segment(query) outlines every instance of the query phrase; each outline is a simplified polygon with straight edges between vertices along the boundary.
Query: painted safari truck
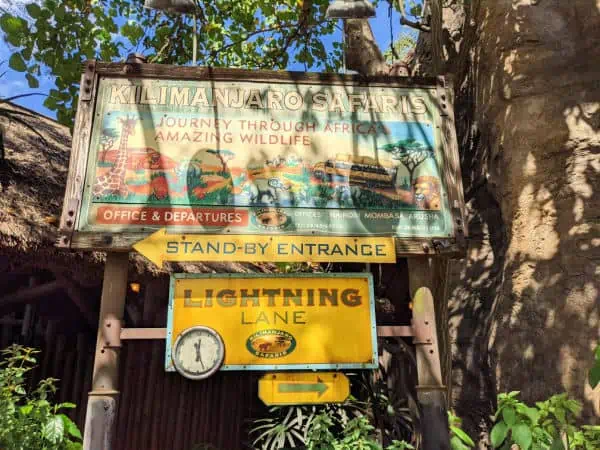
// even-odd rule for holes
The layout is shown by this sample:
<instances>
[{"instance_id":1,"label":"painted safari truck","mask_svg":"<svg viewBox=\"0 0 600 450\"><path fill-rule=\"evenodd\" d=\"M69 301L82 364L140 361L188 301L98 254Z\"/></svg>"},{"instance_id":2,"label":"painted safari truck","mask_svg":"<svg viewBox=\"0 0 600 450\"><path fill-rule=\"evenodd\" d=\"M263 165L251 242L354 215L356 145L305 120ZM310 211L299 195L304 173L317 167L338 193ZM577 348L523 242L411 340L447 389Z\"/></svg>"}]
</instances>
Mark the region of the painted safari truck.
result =
<instances>
[{"instance_id":1,"label":"painted safari truck","mask_svg":"<svg viewBox=\"0 0 600 450\"><path fill-rule=\"evenodd\" d=\"M346 181L351 185L363 185L370 188L391 189L395 189L395 181L398 168L392 162L384 161L377 161L373 158L369 157L359 157L346 154L337 154L335 159L330 159L324 162L320 162L314 165L313 170L313 174L316 179L333 181L337 178Z\"/></svg>"},{"instance_id":2,"label":"painted safari truck","mask_svg":"<svg viewBox=\"0 0 600 450\"><path fill-rule=\"evenodd\" d=\"M358 157L346 154L337 154L336 158L315 164L313 168L313 175L317 180L333 183L346 183L350 186L354 186L373 191L388 198L415 205L418 209L429 210L441 210L440 192L440 179L434 176L422 175L413 180L409 191L396 186L398 167L391 161L378 161L370 157Z\"/></svg>"}]
</instances>

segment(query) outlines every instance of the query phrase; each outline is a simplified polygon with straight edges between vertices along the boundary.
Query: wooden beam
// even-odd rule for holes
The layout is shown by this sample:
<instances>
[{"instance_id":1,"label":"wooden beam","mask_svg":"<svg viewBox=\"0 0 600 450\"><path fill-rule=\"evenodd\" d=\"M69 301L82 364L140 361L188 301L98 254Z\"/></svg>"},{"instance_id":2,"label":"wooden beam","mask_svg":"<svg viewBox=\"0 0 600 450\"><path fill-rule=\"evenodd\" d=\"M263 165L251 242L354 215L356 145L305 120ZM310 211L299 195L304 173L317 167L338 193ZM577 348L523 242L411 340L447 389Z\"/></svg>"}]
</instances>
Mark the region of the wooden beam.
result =
<instances>
[{"instance_id":1,"label":"wooden beam","mask_svg":"<svg viewBox=\"0 0 600 450\"><path fill-rule=\"evenodd\" d=\"M97 311L94 310L86 295L82 291L82 289L64 277L58 278L58 279L62 285L64 290L69 298L78 309L92 330L95 328L97 323Z\"/></svg>"},{"instance_id":2,"label":"wooden beam","mask_svg":"<svg viewBox=\"0 0 600 450\"><path fill-rule=\"evenodd\" d=\"M418 380L417 391L418 400L421 406L421 415L420 420L423 439L423 450L450 450L449 436L445 390L442 379L433 293L434 292L433 259L425 257L413 257L408 259L409 281L410 292L413 305L413 318L414 342L416 347L417 373Z\"/></svg>"},{"instance_id":3,"label":"wooden beam","mask_svg":"<svg viewBox=\"0 0 600 450\"><path fill-rule=\"evenodd\" d=\"M13 293L0 297L0 308L20 303L26 303L38 300L47 295L53 294L62 289L62 285L58 279L41 285L21 289Z\"/></svg>"},{"instance_id":4,"label":"wooden beam","mask_svg":"<svg viewBox=\"0 0 600 450\"><path fill-rule=\"evenodd\" d=\"M119 347L106 345L111 335L110 330L107 326L113 321L119 321L123 319L126 294L129 255L125 253L108 253L105 267L101 299L99 323L94 364L92 384L92 390L89 394L86 416L83 446L84 450L111 450L114 446L118 403Z\"/></svg>"}]
</instances>

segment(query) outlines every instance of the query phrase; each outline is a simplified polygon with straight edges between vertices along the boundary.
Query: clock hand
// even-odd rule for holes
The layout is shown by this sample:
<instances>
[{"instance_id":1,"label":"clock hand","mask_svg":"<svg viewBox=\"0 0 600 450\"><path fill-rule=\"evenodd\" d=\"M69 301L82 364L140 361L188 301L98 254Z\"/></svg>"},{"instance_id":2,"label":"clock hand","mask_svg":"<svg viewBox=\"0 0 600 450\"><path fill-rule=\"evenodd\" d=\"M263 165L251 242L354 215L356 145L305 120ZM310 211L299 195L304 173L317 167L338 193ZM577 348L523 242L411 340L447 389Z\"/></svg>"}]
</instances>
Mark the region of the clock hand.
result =
<instances>
[{"instance_id":1,"label":"clock hand","mask_svg":"<svg viewBox=\"0 0 600 450\"><path fill-rule=\"evenodd\" d=\"M200 352L201 346L201 340L199 337L198 343L195 343L194 345L196 352L196 362L200 362L203 371L204 369L205 371L205 367L201 358L201 350Z\"/></svg>"}]
</instances>

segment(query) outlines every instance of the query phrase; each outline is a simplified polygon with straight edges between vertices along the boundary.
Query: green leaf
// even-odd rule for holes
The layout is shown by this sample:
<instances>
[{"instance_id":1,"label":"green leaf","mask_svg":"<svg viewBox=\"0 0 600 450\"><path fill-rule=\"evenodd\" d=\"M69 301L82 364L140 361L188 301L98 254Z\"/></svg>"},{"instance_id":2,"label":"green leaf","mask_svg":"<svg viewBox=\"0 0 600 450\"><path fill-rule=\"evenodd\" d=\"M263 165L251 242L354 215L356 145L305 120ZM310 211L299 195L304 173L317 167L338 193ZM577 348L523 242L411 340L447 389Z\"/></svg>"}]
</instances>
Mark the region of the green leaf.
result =
<instances>
[{"instance_id":1,"label":"green leaf","mask_svg":"<svg viewBox=\"0 0 600 450\"><path fill-rule=\"evenodd\" d=\"M468 450L468 448L461 440L458 436L453 436L450 441L450 445L452 450Z\"/></svg>"},{"instance_id":2,"label":"green leaf","mask_svg":"<svg viewBox=\"0 0 600 450\"><path fill-rule=\"evenodd\" d=\"M13 16L9 14L3 14L0 18L0 27L7 35L11 35L23 32L27 30L27 23L23 19Z\"/></svg>"},{"instance_id":3,"label":"green leaf","mask_svg":"<svg viewBox=\"0 0 600 450\"><path fill-rule=\"evenodd\" d=\"M65 446L66 450L82 450L82 444L78 442L74 442L68 441Z\"/></svg>"},{"instance_id":4,"label":"green leaf","mask_svg":"<svg viewBox=\"0 0 600 450\"><path fill-rule=\"evenodd\" d=\"M138 25L134 23L126 23L121 27L120 31L123 36L129 39L132 44L136 44L139 39L144 35L143 29Z\"/></svg>"},{"instance_id":5,"label":"green leaf","mask_svg":"<svg viewBox=\"0 0 600 450\"><path fill-rule=\"evenodd\" d=\"M61 418L63 422L64 428L68 435L72 436L78 439L82 439L82 436L80 431L75 423L67 416L63 414L60 414L57 416Z\"/></svg>"},{"instance_id":6,"label":"green leaf","mask_svg":"<svg viewBox=\"0 0 600 450\"><path fill-rule=\"evenodd\" d=\"M513 426L516 422L516 413L514 408L509 406L503 409L502 414L504 421L509 428Z\"/></svg>"},{"instance_id":7,"label":"green leaf","mask_svg":"<svg viewBox=\"0 0 600 450\"><path fill-rule=\"evenodd\" d=\"M564 445L561 438L560 437L556 437L553 442L549 450L565 450Z\"/></svg>"},{"instance_id":8,"label":"green leaf","mask_svg":"<svg viewBox=\"0 0 600 450\"><path fill-rule=\"evenodd\" d=\"M35 19L39 17L41 13L41 9L40 6L35 3L31 3L25 6L28 13L31 17Z\"/></svg>"},{"instance_id":9,"label":"green leaf","mask_svg":"<svg viewBox=\"0 0 600 450\"><path fill-rule=\"evenodd\" d=\"M453 434L457 436L460 440L466 444L471 447L475 447L475 444L468 434L461 429L457 427L451 425L450 429Z\"/></svg>"},{"instance_id":10,"label":"green leaf","mask_svg":"<svg viewBox=\"0 0 600 450\"><path fill-rule=\"evenodd\" d=\"M589 380L590 386L594 389L600 382L600 361L597 361L595 365L592 368L589 373Z\"/></svg>"},{"instance_id":11,"label":"green leaf","mask_svg":"<svg viewBox=\"0 0 600 450\"><path fill-rule=\"evenodd\" d=\"M58 103L56 98L51 96L49 96L44 100L43 104L45 107L51 110L56 110L58 107Z\"/></svg>"},{"instance_id":12,"label":"green leaf","mask_svg":"<svg viewBox=\"0 0 600 450\"><path fill-rule=\"evenodd\" d=\"M539 411L536 408L526 407L521 410L519 408L519 412L527 416L534 425L539 419L540 415Z\"/></svg>"},{"instance_id":13,"label":"green leaf","mask_svg":"<svg viewBox=\"0 0 600 450\"><path fill-rule=\"evenodd\" d=\"M27 75L26 73L26 78L28 82L29 87L33 89L38 88L39 86L39 81L35 77L28 73Z\"/></svg>"},{"instance_id":14,"label":"green leaf","mask_svg":"<svg viewBox=\"0 0 600 450\"><path fill-rule=\"evenodd\" d=\"M55 444L63 440L65 428L64 423L61 417L57 416L52 416L49 420L43 427L42 432L42 436L47 440Z\"/></svg>"},{"instance_id":15,"label":"green leaf","mask_svg":"<svg viewBox=\"0 0 600 450\"><path fill-rule=\"evenodd\" d=\"M10 58L9 61L9 67L17 71L22 72L26 71L27 67L20 53L13 53Z\"/></svg>"},{"instance_id":16,"label":"green leaf","mask_svg":"<svg viewBox=\"0 0 600 450\"><path fill-rule=\"evenodd\" d=\"M521 450L528 450L532 443L532 434L531 429L527 425L523 423L519 423L512 428L512 437L515 443L518 444Z\"/></svg>"},{"instance_id":17,"label":"green leaf","mask_svg":"<svg viewBox=\"0 0 600 450\"><path fill-rule=\"evenodd\" d=\"M72 409L76 408L76 405L73 403L67 402L63 402L65 403L60 403L60 404L56 406L59 408Z\"/></svg>"},{"instance_id":18,"label":"green leaf","mask_svg":"<svg viewBox=\"0 0 600 450\"><path fill-rule=\"evenodd\" d=\"M26 416L30 414L33 409L33 405L30 403L19 408L19 409L21 413L22 414Z\"/></svg>"},{"instance_id":19,"label":"green leaf","mask_svg":"<svg viewBox=\"0 0 600 450\"><path fill-rule=\"evenodd\" d=\"M491 442L494 448L498 448L503 443L506 438L508 431L507 425L503 422L498 422L492 429L490 437L491 438Z\"/></svg>"}]
</instances>

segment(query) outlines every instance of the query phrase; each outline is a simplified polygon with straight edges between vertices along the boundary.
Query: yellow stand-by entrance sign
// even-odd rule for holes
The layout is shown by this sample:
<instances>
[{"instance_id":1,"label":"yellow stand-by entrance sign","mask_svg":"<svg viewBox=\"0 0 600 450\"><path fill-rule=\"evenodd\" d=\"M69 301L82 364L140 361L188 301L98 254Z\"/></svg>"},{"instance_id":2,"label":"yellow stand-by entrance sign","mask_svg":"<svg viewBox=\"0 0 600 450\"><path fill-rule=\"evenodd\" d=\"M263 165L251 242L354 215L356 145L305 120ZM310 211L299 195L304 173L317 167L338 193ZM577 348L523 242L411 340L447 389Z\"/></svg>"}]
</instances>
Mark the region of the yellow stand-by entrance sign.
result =
<instances>
[{"instance_id":1,"label":"yellow stand-by entrance sign","mask_svg":"<svg viewBox=\"0 0 600 450\"><path fill-rule=\"evenodd\" d=\"M323 372L313 373L279 373L267 374L259 380L259 398L267 405L316 404L345 402L350 393L350 386L348 378L342 373Z\"/></svg>"},{"instance_id":2,"label":"yellow stand-by entrance sign","mask_svg":"<svg viewBox=\"0 0 600 450\"><path fill-rule=\"evenodd\" d=\"M167 336L166 371L174 370L171 354L173 343L184 330L199 325L212 328L221 336L225 347L225 358L222 370L301 370L364 369L377 367L377 344L372 275L367 273L319 274L287 274L172 274Z\"/></svg>"},{"instance_id":3,"label":"yellow stand-by entrance sign","mask_svg":"<svg viewBox=\"0 0 600 450\"><path fill-rule=\"evenodd\" d=\"M133 245L133 248L161 268L164 261L181 262L204 261L273 262L356 262L391 263L396 262L395 242L393 237L356 237L298 236L276 235L272 236L250 235L228 235L174 234L168 234L164 228Z\"/></svg>"}]
</instances>

